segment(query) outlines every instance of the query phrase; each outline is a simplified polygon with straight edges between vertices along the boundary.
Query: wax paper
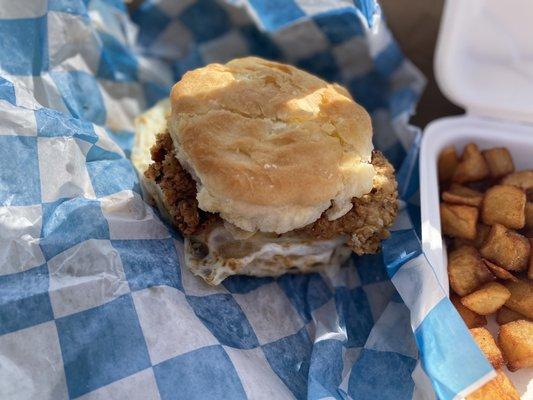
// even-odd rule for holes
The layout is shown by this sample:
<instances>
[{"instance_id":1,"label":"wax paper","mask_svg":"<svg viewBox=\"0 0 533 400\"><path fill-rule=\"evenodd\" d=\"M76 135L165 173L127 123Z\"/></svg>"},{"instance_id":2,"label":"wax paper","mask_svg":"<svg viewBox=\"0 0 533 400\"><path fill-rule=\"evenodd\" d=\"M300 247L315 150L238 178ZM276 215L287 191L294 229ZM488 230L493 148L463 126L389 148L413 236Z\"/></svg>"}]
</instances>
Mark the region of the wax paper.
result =
<instances>
[{"instance_id":1,"label":"wax paper","mask_svg":"<svg viewBox=\"0 0 533 400\"><path fill-rule=\"evenodd\" d=\"M79 0L17 1L1 0L0 5L0 399L293 399L450 399L458 397L493 374L444 292L420 249L417 162L419 131L407 123L425 83L422 76L403 54L388 31L377 2L338 0L224 0L145 1L133 12L118 0ZM380 254L351 258L342 270L309 275L288 275L278 279L234 277L213 288L184 268L182 236L159 219L158 213L142 200L138 177L129 160L134 117L168 94L170 86L188 69L249 54L287 62L345 86L373 117L375 145L396 165L401 199L398 219Z\"/></svg>"}]
</instances>

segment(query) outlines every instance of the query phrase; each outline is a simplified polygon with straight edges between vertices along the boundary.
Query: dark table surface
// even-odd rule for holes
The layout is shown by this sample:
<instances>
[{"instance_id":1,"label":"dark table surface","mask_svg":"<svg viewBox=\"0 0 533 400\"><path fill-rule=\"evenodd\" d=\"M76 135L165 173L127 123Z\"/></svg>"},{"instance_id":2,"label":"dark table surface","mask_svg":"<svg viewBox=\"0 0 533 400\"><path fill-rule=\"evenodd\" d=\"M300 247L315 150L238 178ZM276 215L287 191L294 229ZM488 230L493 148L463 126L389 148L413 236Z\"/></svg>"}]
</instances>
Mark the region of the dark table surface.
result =
<instances>
[{"instance_id":1,"label":"dark table surface","mask_svg":"<svg viewBox=\"0 0 533 400\"><path fill-rule=\"evenodd\" d=\"M423 128L426 124L439 117L463 113L462 109L449 102L440 91L436 83L433 72L433 58L439 27L444 0L380 0L388 25L408 58L424 73L428 80L427 85L417 109L417 113L411 119L412 123Z\"/></svg>"}]
</instances>

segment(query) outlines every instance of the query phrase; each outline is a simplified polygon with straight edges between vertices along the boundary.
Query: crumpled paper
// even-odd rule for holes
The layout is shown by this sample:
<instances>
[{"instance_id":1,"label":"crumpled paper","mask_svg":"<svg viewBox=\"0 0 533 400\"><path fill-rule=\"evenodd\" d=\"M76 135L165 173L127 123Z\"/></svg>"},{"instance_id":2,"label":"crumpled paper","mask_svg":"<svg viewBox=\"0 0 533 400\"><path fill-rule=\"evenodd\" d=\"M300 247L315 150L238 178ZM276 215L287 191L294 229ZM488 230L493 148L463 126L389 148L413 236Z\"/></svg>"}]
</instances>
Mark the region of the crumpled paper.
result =
<instances>
[{"instance_id":1,"label":"crumpled paper","mask_svg":"<svg viewBox=\"0 0 533 400\"><path fill-rule=\"evenodd\" d=\"M50 0L30 3L2 2L0 17L0 399L97 399L291 398L416 399L452 399L492 373L435 278L420 250L417 164L419 132L407 124L425 81L400 51L383 22L377 2L285 0L234 0L146 1L131 15L120 0ZM343 83L373 116L375 145L397 166L402 208L390 239L383 244L383 254L352 258L343 269L322 274L285 276L280 279L233 277L217 287L208 286L183 267L182 238L141 199L138 177L129 160L134 116L167 95L171 84L191 68L248 54L286 61L327 79Z\"/></svg>"}]
</instances>

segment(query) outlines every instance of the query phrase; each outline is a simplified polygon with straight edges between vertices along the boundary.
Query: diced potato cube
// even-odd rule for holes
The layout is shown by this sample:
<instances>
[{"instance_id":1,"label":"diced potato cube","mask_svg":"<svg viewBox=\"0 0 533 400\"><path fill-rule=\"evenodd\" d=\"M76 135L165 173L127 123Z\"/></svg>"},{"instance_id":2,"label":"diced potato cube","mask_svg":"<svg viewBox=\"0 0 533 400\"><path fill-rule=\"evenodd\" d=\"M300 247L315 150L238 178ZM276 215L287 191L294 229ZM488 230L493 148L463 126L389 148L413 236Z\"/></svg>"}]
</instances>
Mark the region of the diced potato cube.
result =
<instances>
[{"instance_id":1,"label":"diced potato cube","mask_svg":"<svg viewBox=\"0 0 533 400\"><path fill-rule=\"evenodd\" d=\"M453 181L462 183L480 180L488 176L489 174L489 170L486 162L476 144L470 143L465 147L459 163L453 176Z\"/></svg>"},{"instance_id":2,"label":"diced potato cube","mask_svg":"<svg viewBox=\"0 0 533 400\"><path fill-rule=\"evenodd\" d=\"M444 234L454 237L458 237L468 239L474 239L476 236L476 227L478 216L478 209L474 207L441 203L440 210L442 230Z\"/></svg>"},{"instance_id":3,"label":"diced potato cube","mask_svg":"<svg viewBox=\"0 0 533 400\"><path fill-rule=\"evenodd\" d=\"M501 184L506 185L512 185L520 188L526 191L533 188L533 170L526 170L522 171L518 171L507 176L502 179Z\"/></svg>"},{"instance_id":4,"label":"diced potato cube","mask_svg":"<svg viewBox=\"0 0 533 400\"><path fill-rule=\"evenodd\" d=\"M530 244L528 239L514 231L510 230L500 224L496 224L492 226L489 234L480 250L481 255L485 258L510 271L522 271L527 267L530 251Z\"/></svg>"},{"instance_id":5,"label":"diced potato cube","mask_svg":"<svg viewBox=\"0 0 533 400\"><path fill-rule=\"evenodd\" d=\"M471 310L481 315L489 315L497 311L500 307L504 305L511 295L510 291L506 287L499 283L495 282L490 282L474 292L466 296L461 299L462 304Z\"/></svg>"},{"instance_id":6,"label":"diced potato cube","mask_svg":"<svg viewBox=\"0 0 533 400\"><path fill-rule=\"evenodd\" d=\"M471 246L477 248L474 243L475 239L474 240L470 240L461 238L453 238L453 241L451 242L451 246L448 247L449 251L451 249L457 249L464 246Z\"/></svg>"},{"instance_id":7,"label":"diced potato cube","mask_svg":"<svg viewBox=\"0 0 533 400\"><path fill-rule=\"evenodd\" d=\"M459 162L455 147L453 146L448 146L442 150L439 156L438 161L438 171L439 181L442 182L448 181L452 178L456 168Z\"/></svg>"},{"instance_id":8,"label":"diced potato cube","mask_svg":"<svg viewBox=\"0 0 533 400\"><path fill-rule=\"evenodd\" d=\"M454 238L453 243L453 248L457 249L458 248L466 245L475 247L477 250L481 247L484 242L490 231L491 227L487 225L478 223L476 229L476 235L475 239L471 240L460 238Z\"/></svg>"},{"instance_id":9,"label":"diced potato cube","mask_svg":"<svg viewBox=\"0 0 533 400\"><path fill-rule=\"evenodd\" d=\"M443 201L453 204L459 204L471 206L478 207L480 206L483 199L483 195L482 193L464 186L454 183L453 183L447 191L443 192L442 197Z\"/></svg>"},{"instance_id":10,"label":"diced potato cube","mask_svg":"<svg viewBox=\"0 0 533 400\"><path fill-rule=\"evenodd\" d=\"M533 282L526 280L519 280L518 282L508 281L504 283L505 287L510 291L511 295L505 304L505 306L512 310L524 315L529 319L533 319Z\"/></svg>"},{"instance_id":11,"label":"diced potato cube","mask_svg":"<svg viewBox=\"0 0 533 400\"><path fill-rule=\"evenodd\" d=\"M477 235L474 242L476 247L480 248L487 238L490 232L491 228L490 226L481 223L477 225Z\"/></svg>"},{"instance_id":12,"label":"diced potato cube","mask_svg":"<svg viewBox=\"0 0 533 400\"><path fill-rule=\"evenodd\" d=\"M518 279L512 274L508 271L489 261L484 259L483 261L487 267L496 277L500 279L507 280L518 281Z\"/></svg>"},{"instance_id":13,"label":"diced potato cube","mask_svg":"<svg viewBox=\"0 0 533 400\"><path fill-rule=\"evenodd\" d=\"M482 261L480 256L477 250L470 246L465 246L450 252L448 258L448 272L451 289L460 296L464 296L474 291L487 282L494 280L494 276L490 272Z\"/></svg>"},{"instance_id":14,"label":"diced potato cube","mask_svg":"<svg viewBox=\"0 0 533 400\"><path fill-rule=\"evenodd\" d=\"M494 148L483 151L482 153L487 163L490 173L493 178L500 178L513 172L514 170L514 166L512 158L509 152L506 148Z\"/></svg>"},{"instance_id":15,"label":"diced potato cube","mask_svg":"<svg viewBox=\"0 0 533 400\"><path fill-rule=\"evenodd\" d=\"M466 397L466 400L520 400L520 395L512 383L502 370L497 370L497 377L487 383L483 386Z\"/></svg>"},{"instance_id":16,"label":"diced potato cube","mask_svg":"<svg viewBox=\"0 0 533 400\"><path fill-rule=\"evenodd\" d=\"M526 196L523 190L513 186L507 185L496 185L487 190L484 197L482 207L482 219L485 224L489 225L493 225L497 223L501 224L509 228L519 229L525 226L525 212Z\"/></svg>"},{"instance_id":17,"label":"diced potato cube","mask_svg":"<svg viewBox=\"0 0 533 400\"><path fill-rule=\"evenodd\" d=\"M533 322L525 320L518 320L501 326L498 338L498 342L504 354L507 361L507 366L510 371L514 371L523 368L533 367Z\"/></svg>"},{"instance_id":18,"label":"diced potato cube","mask_svg":"<svg viewBox=\"0 0 533 400\"><path fill-rule=\"evenodd\" d=\"M487 323L486 317L478 314L465 307L461 302L459 297L452 294L450 298L451 301L468 328L476 328L481 327L486 325Z\"/></svg>"},{"instance_id":19,"label":"diced potato cube","mask_svg":"<svg viewBox=\"0 0 533 400\"><path fill-rule=\"evenodd\" d=\"M502 306L498 311L496 317L497 322L499 325L503 325L508 323L514 321L522 319L527 319L525 316L504 306Z\"/></svg>"},{"instance_id":20,"label":"diced potato cube","mask_svg":"<svg viewBox=\"0 0 533 400\"><path fill-rule=\"evenodd\" d=\"M528 228L533 228L533 202L527 202L525 208L525 227Z\"/></svg>"},{"instance_id":21,"label":"diced potato cube","mask_svg":"<svg viewBox=\"0 0 533 400\"><path fill-rule=\"evenodd\" d=\"M451 183L449 190L450 191L457 194L474 197L475 196L483 196L483 193L477 190L475 190L467 186L459 184L460 183Z\"/></svg>"},{"instance_id":22,"label":"diced potato cube","mask_svg":"<svg viewBox=\"0 0 533 400\"><path fill-rule=\"evenodd\" d=\"M490 332L486 329L481 327L482 328L476 328L470 329L470 333L471 333L475 341L478 346L495 369L501 368L503 366L504 362L503 356L495 341Z\"/></svg>"}]
</instances>

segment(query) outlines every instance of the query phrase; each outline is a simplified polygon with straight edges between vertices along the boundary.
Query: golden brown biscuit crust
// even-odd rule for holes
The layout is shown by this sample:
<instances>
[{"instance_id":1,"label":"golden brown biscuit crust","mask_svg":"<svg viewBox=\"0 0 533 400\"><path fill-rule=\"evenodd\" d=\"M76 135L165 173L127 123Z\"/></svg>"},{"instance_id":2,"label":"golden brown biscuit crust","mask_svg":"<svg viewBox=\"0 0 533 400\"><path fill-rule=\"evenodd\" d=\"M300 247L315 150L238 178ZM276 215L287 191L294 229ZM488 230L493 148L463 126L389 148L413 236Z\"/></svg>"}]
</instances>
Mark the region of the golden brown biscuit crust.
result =
<instances>
[{"instance_id":1,"label":"golden brown biscuit crust","mask_svg":"<svg viewBox=\"0 0 533 400\"><path fill-rule=\"evenodd\" d=\"M346 90L293 67L252 57L234 60L224 65L214 64L188 72L172 89L169 128L179 160L200 185L198 196L200 207L206 211L219 212L223 218L246 230L256 230L281 233L302 227L316 220L333 203L330 219L345 214L351 206L351 198L361 196L370 191L375 172L370 163L372 147L372 131L370 118L364 109L354 102Z\"/></svg>"}]
</instances>

